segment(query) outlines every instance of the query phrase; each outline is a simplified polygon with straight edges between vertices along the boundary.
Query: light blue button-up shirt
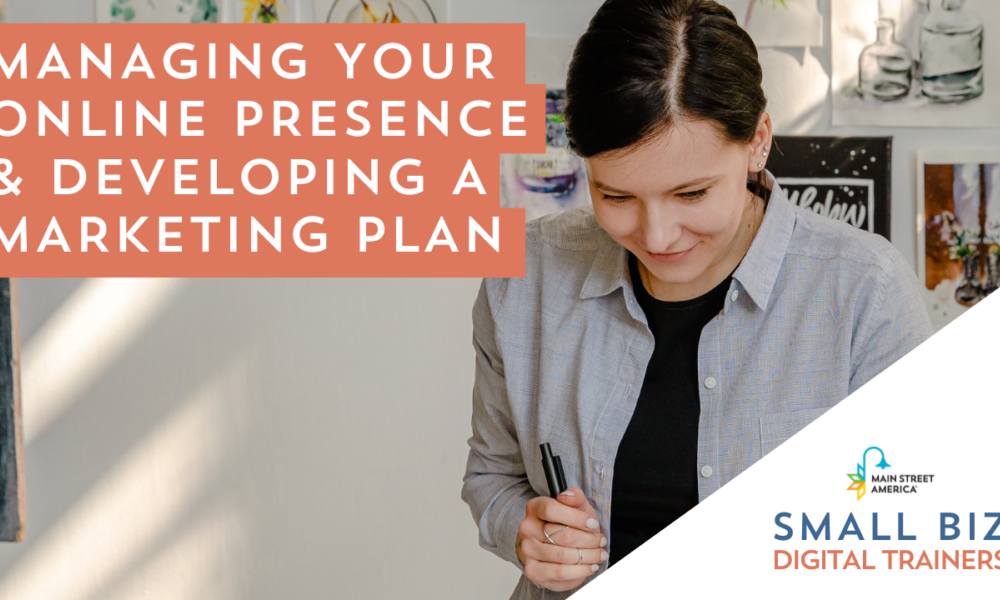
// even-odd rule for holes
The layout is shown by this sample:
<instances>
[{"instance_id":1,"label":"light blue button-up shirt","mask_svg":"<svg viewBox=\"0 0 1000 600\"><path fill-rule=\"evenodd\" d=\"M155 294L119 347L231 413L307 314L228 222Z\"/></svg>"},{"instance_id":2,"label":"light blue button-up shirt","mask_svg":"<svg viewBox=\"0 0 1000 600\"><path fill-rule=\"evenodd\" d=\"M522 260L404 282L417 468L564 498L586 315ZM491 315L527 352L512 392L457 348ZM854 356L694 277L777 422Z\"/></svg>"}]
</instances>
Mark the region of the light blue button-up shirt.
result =
<instances>
[{"instance_id":1,"label":"light blue button-up shirt","mask_svg":"<svg viewBox=\"0 0 1000 600\"><path fill-rule=\"evenodd\" d=\"M481 545L524 570L514 550L518 527L530 498L548 493L538 445L547 441L561 458L569 485L581 487L597 513L608 540L615 455L634 409L655 343L635 296L627 267L627 250L600 228L591 205L534 220L527 223L525 278L485 278L473 310L476 365L470 450L462 493L479 527ZM932 329L914 271L887 240L792 205L779 189L774 189L754 241L734 274L723 310L704 327L697 352L701 410L698 441L698 487L701 501L930 336ZM512 599L565 598L568 594L541 589L522 575Z\"/></svg>"}]
</instances>

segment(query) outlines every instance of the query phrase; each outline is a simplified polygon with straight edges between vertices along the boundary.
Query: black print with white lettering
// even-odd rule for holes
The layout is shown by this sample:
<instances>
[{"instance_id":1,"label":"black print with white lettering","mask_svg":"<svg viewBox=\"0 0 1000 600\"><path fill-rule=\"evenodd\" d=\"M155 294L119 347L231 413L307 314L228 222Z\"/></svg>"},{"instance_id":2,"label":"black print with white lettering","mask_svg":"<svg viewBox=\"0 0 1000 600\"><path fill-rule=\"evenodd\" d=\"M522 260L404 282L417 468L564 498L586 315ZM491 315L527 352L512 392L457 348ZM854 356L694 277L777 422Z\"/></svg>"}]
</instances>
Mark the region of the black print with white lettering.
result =
<instances>
[{"instance_id":1,"label":"black print with white lettering","mask_svg":"<svg viewBox=\"0 0 1000 600\"><path fill-rule=\"evenodd\" d=\"M821 215L844 222L854 227L879 234L888 239L890 235L891 176L891 137L858 138L775 136L767 167L792 203Z\"/></svg>"}]
</instances>

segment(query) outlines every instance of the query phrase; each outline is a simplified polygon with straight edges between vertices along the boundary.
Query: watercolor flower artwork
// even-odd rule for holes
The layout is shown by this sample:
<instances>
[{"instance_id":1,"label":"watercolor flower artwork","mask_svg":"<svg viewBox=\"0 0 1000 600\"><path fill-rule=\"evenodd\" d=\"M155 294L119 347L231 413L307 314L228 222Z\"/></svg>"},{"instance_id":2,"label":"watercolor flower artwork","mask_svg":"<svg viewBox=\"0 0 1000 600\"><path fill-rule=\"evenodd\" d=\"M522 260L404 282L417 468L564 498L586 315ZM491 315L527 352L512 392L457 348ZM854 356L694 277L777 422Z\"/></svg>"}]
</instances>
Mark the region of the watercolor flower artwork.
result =
<instances>
[{"instance_id":1,"label":"watercolor flower artwork","mask_svg":"<svg viewBox=\"0 0 1000 600\"><path fill-rule=\"evenodd\" d=\"M219 21L216 0L97 0L96 11L98 22L109 23L214 23Z\"/></svg>"},{"instance_id":2,"label":"watercolor flower artwork","mask_svg":"<svg viewBox=\"0 0 1000 600\"><path fill-rule=\"evenodd\" d=\"M958 151L937 150L920 152L920 175L918 179L918 260L917 264L919 277L924 286L924 296L933 323L939 328L956 318L1000 287L1000 152L987 150L968 150Z\"/></svg>"},{"instance_id":3,"label":"watercolor flower artwork","mask_svg":"<svg viewBox=\"0 0 1000 600\"><path fill-rule=\"evenodd\" d=\"M324 20L329 23L357 23L380 24L425 23L440 22L440 17L432 7L424 0L335 0L330 4L317 3L317 14L325 15Z\"/></svg>"}]
</instances>

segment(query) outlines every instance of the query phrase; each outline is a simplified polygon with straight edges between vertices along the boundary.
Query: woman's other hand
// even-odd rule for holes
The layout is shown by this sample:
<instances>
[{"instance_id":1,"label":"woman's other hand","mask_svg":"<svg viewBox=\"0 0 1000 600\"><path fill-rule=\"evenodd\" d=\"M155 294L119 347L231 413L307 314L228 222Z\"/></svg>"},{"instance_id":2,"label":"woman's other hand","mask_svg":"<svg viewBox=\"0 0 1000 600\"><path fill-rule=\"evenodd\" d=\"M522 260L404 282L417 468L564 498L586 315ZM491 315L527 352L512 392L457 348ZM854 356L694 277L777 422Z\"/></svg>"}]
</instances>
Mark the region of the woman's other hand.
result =
<instances>
[{"instance_id":1,"label":"woman's other hand","mask_svg":"<svg viewBox=\"0 0 1000 600\"><path fill-rule=\"evenodd\" d=\"M523 564L525 575L534 583L553 591L568 591L580 586L588 576L592 575L609 556L606 550L607 540L601 533L596 513L580 489L574 487L565 491L555 499L543 496L534 498L527 503L525 519L520 522L517 540L518 556Z\"/></svg>"}]
</instances>

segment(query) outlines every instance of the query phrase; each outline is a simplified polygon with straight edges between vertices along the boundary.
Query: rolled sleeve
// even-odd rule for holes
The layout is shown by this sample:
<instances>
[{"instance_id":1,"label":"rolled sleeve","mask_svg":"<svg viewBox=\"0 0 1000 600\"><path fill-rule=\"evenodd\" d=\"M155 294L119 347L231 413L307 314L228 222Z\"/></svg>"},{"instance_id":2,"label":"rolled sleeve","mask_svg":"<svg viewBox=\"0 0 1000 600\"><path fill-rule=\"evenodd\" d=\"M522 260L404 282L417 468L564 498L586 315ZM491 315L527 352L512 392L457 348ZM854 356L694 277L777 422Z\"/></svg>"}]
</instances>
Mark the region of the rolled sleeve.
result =
<instances>
[{"instance_id":1,"label":"rolled sleeve","mask_svg":"<svg viewBox=\"0 0 1000 600\"><path fill-rule=\"evenodd\" d=\"M919 282L913 270L898 251L892 250L892 259L887 268L879 270L880 276L875 289L874 297L860 313L860 327L852 350L853 358L850 393L855 391L930 337L933 331L928 312L921 296Z\"/></svg>"},{"instance_id":2,"label":"rolled sleeve","mask_svg":"<svg viewBox=\"0 0 1000 600\"><path fill-rule=\"evenodd\" d=\"M515 545L519 523L524 519L527 502L536 495L528 482L506 390L504 367L496 334L494 294L489 293L503 280L484 279L473 309L473 344L476 354L475 381L473 391L472 437L468 441L470 448L462 490L462 499L469 505L479 529L480 545L523 570L523 566L517 556Z\"/></svg>"}]
</instances>

